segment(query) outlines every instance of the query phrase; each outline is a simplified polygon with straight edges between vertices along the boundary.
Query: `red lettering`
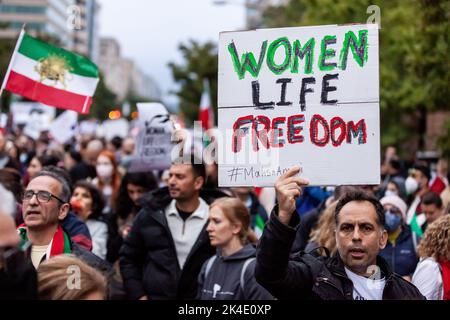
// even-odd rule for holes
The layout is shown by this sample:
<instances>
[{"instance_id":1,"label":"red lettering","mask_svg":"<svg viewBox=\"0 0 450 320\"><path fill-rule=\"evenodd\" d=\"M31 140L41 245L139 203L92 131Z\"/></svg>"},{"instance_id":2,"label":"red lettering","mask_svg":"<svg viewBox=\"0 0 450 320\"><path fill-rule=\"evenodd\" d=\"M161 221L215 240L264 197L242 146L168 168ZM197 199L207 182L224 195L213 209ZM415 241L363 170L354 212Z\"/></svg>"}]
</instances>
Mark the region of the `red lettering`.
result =
<instances>
[{"instance_id":1,"label":"red lettering","mask_svg":"<svg viewBox=\"0 0 450 320\"><path fill-rule=\"evenodd\" d=\"M330 123L331 123L330 127L331 131L331 137L332 145L336 147L341 145L344 140L345 140L346 134L346 124L344 120L339 117L335 117L331 119ZM337 128L341 130L339 135L337 139L336 138L336 132Z\"/></svg>"},{"instance_id":2,"label":"red lettering","mask_svg":"<svg viewBox=\"0 0 450 320\"><path fill-rule=\"evenodd\" d=\"M247 115L249 116L244 116L237 119L233 125L232 147L232 151L233 153L237 153L241 151L242 145L242 139L248 131L248 128L243 128L241 127L245 125L253 122L253 116L251 115Z\"/></svg>"},{"instance_id":3,"label":"red lettering","mask_svg":"<svg viewBox=\"0 0 450 320\"><path fill-rule=\"evenodd\" d=\"M283 129L278 127L280 125L285 123L286 118L284 117L277 117L272 120L271 145L274 149L275 148L283 147L284 145L285 140L279 138L283 136Z\"/></svg>"},{"instance_id":4,"label":"red lettering","mask_svg":"<svg viewBox=\"0 0 450 320\"><path fill-rule=\"evenodd\" d=\"M268 117L262 115L256 116L253 121L252 130L252 143L254 152L259 150L259 145L258 140L260 140L261 141L263 146L267 149L269 149L269 144L268 133L270 129L270 120ZM261 124L265 127L261 130L258 130L258 125Z\"/></svg>"},{"instance_id":5,"label":"red lettering","mask_svg":"<svg viewBox=\"0 0 450 320\"><path fill-rule=\"evenodd\" d=\"M304 137L300 134L303 129L302 125L297 127L294 125L300 124L304 122L304 115L294 115L289 117L288 116L287 128L288 126L287 132L288 130L288 141L291 144L304 142Z\"/></svg>"},{"instance_id":6,"label":"red lettering","mask_svg":"<svg viewBox=\"0 0 450 320\"><path fill-rule=\"evenodd\" d=\"M323 147L327 144L328 144L330 137L330 129L328 124L326 120L321 116L317 114L315 114L312 118L311 122L310 123L310 134L311 142L316 145L322 147ZM319 130L318 126L320 122L321 125L324 130L324 135L322 139L318 139Z\"/></svg>"}]
</instances>

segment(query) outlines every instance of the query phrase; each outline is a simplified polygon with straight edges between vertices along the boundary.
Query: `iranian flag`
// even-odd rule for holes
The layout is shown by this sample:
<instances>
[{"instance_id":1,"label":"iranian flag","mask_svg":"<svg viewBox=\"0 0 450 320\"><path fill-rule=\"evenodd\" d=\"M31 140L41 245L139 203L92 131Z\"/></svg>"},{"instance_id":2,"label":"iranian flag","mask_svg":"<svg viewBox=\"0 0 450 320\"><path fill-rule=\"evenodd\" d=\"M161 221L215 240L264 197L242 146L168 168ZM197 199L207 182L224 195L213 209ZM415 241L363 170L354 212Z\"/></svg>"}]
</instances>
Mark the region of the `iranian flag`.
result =
<instances>
[{"instance_id":1,"label":"iranian flag","mask_svg":"<svg viewBox=\"0 0 450 320\"><path fill-rule=\"evenodd\" d=\"M72 110L84 114L88 113L99 79L98 67L85 57L51 45L27 35L22 29L9 66L1 88L35 101L48 105L59 108Z\"/></svg>"},{"instance_id":2,"label":"iranian flag","mask_svg":"<svg viewBox=\"0 0 450 320\"><path fill-rule=\"evenodd\" d=\"M199 118L198 120L202 122L202 126L205 131L213 127L214 123L214 120L211 104L209 85L209 83L207 79L205 79L203 83L203 90L200 103Z\"/></svg>"}]
</instances>

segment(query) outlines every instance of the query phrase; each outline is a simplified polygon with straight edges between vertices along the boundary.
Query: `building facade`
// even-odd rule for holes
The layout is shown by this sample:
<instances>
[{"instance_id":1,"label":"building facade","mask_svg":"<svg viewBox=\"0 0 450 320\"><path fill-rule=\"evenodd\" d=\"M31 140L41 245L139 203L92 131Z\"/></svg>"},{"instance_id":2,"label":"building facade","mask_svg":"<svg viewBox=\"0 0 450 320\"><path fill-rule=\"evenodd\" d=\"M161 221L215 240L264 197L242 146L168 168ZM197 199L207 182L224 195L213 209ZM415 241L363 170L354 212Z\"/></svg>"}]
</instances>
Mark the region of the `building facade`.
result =
<instances>
[{"instance_id":1,"label":"building facade","mask_svg":"<svg viewBox=\"0 0 450 320\"><path fill-rule=\"evenodd\" d=\"M124 101L128 94L132 93L138 96L154 100L161 100L161 93L159 88L155 81L149 76L142 72L142 71L132 60L122 57L120 45L115 38L100 38L100 51L99 62L98 64L105 77L105 82L108 88L116 94L119 101Z\"/></svg>"}]
</instances>

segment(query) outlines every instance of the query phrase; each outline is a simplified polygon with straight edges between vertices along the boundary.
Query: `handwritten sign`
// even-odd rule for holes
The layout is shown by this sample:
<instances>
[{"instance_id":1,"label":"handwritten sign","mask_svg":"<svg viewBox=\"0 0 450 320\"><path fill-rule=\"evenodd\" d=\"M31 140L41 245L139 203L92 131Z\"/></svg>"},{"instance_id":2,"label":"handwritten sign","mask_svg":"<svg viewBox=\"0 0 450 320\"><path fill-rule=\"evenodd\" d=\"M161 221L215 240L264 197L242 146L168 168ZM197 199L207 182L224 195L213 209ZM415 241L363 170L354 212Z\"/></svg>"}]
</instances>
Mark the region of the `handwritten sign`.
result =
<instances>
[{"instance_id":1,"label":"handwritten sign","mask_svg":"<svg viewBox=\"0 0 450 320\"><path fill-rule=\"evenodd\" d=\"M171 153L173 146L171 139L173 128L172 122L170 120L170 116L166 108L161 103L137 103L137 107L139 115L138 127L139 129L137 137L136 151L130 166L129 171L134 172L152 170L160 170L167 169L171 164Z\"/></svg>"},{"instance_id":2,"label":"handwritten sign","mask_svg":"<svg viewBox=\"0 0 450 320\"><path fill-rule=\"evenodd\" d=\"M273 186L276 179L294 165L299 165L302 169L301 175L308 178L312 185L379 184L380 179L379 90L378 25L358 24L272 29L238 32L224 32L220 34L218 87L219 129L223 136L219 148L219 186Z\"/></svg>"}]
</instances>

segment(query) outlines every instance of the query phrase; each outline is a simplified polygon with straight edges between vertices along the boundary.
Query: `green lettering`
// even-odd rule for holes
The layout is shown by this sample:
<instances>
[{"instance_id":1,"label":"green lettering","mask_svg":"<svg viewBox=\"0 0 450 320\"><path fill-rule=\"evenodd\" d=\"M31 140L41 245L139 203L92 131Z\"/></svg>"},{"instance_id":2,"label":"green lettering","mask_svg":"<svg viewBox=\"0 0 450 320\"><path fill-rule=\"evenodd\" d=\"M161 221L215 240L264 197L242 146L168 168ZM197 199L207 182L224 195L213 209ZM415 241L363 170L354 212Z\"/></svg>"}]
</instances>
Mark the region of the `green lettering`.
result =
<instances>
[{"instance_id":1,"label":"green lettering","mask_svg":"<svg viewBox=\"0 0 450 320\"><path fill-rule=\"evenodd\" d=\"M291 45L287 37L283 37L276 40L271 43L268 49L267 58L267 64L269 68L274 74L279 75L285 71L289 67L291 59L292 50ZM278 66L274 60L274 56L279 46L284 46L285 52L285 57L283 62Z\"/></svg>"},{"instance_id":2,"label":"green lettering","mask_svg":"<svg viewBox=\"0 0 450 320\"><path fill-rule=\"evenodd\" d=\"M319 60L319 69L322 71L329 71L333 70L337 67L337 63L328 63L324 61L328 58L334 57L336 53L334 49L327 49L327 45L336 43L336 36L331 36L327 35L322 39L321 46L321 52Z\"/></svg>"},{"instance_id":3,"label":"green lettering","mask_svg":"<svg viewBox=\"0 0 450 320\"><path fill-rule=\"evenodd\" d=\"M253 52L247 52L242 55L242 62L239 60L237 51L234 42L231 42L228 46L228 50L231 56L233 63L234 69L237 74L239 79L242 80L245 75L245 71L248 71L252 76L256 78L260 72L261 66L265 56L267 45L267 40L262 43L258 62L257 64Z\"/></svg>"},{"instance_id":4,"label":"green lettering","mask_svg":"<svg viewBox=\"0 0 450 320\"><path fill-rule=\"evenodd\" d=\"M367 39L368 30L364 29L359 31L359 41L353 31L348 31L345 35L344 44L343 42L343 47L340 54L340 69L345 70L347 66L347 62L349 47L351 47L354 59L360 67L364 66L368 59L368 37Z\"/></svg>"},{"instance_id":5,"label":"green lettering","mask_svg":"<svg viewBox=\"0 0 450 320\"><path fill-rule=\"evenodd\" d=\"M312 74L312 67L314 54L315 40L314 38L310 38L302 48L299 40L295 40L293 44L293 64L291 69L291 73L298 73L299 64L298 59L302 59L305 58L305 62L304 71L305 74Z\"/></svg>"}]
</instances>

